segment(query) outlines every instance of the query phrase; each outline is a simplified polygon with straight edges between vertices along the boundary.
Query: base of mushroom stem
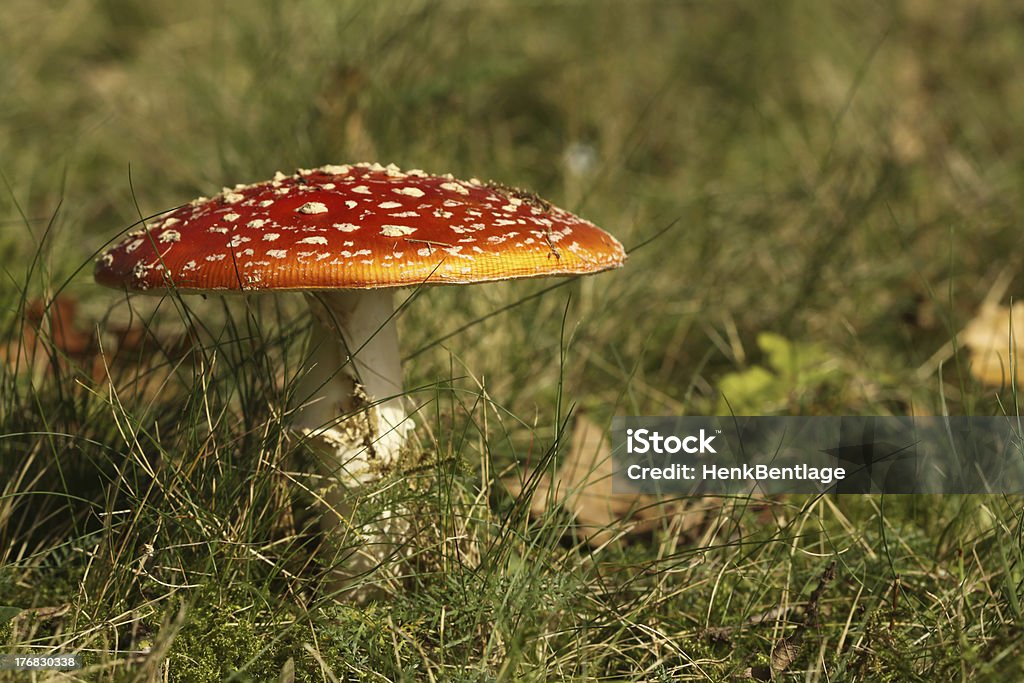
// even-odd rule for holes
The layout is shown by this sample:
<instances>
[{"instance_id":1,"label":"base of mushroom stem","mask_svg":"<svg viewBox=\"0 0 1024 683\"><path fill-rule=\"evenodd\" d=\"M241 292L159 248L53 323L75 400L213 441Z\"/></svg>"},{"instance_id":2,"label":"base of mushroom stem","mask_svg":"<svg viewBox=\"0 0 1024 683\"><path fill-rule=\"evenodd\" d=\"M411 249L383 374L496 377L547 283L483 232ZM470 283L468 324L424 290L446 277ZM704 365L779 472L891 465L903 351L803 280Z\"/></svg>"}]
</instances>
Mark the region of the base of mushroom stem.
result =
<instances>
[{"instance_id":1,"label":"base of mushroom stem","mask_svg":"<svg viewBox=\"0 0 1024 683\"><path fill-rule=\"evenodd\" d=\"M314 488L317 499L314 507L322 534L319 560L330 567L322 584L322 593L339 600L361 604L395 594L401 590L400 578L412 531L407 509L401 504L382 504L376 497L374 484L402 465L403 448L381 449L375 453L391 454L391 458L366 460L366 448L355 454L344 430L298 430L307 434L313 455L318 460L319 482ZM333 464L341 461L341 470L331 471Z\"/></svg>"},{"instance_id":2,"label":"base of mushroom stem","mask_svg":"<svg viewBox=\"0 0 1024 683\"><path fill-rule=\"evenodd\" d=\"M415 427L412 419L407 417L403 411L392 411L384 407L368 409L368 415L356 415L332 427L315 429L298 427L296 431L306 438L322 462L319 471L345 488L353 488L372 483L395 469L401 461L403 452L408 440L408 433ZM375 420L376 424L371 428L366 425L367 420Z\"/></svg>"},{"instance_id":3,"label":"base of mushroom stem","mask_svg":"<svg viewBox=\"0 0 1024 683\"><path fill-rule=\"evenodd\" d=\"M322 592L338 600L363 604L399 594L402 590L401 578L406 572L403 568L409 553L412 526L407 517L407 511L401 506L381 510L373 521L356 522L360 510L342 505L348 510L337 510L349 523L335 526L328 518L322 518L322 529L325 533L324 541L333 557L324 557L331 565L322 582Z\"/></svg>"}]
</instances>

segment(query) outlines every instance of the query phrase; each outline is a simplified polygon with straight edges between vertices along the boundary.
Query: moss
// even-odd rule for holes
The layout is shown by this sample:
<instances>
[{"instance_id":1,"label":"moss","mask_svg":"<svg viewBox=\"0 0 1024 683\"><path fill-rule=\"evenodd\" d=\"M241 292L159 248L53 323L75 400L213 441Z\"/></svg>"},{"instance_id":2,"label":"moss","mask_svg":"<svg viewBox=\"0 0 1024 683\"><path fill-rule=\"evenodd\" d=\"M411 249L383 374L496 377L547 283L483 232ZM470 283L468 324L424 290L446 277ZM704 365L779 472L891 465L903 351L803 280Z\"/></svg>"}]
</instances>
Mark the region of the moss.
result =
<instances>
[{"instance_id":1,"label":"moss","mask_svg":"<svg viewBox=\"0 0 1024 683\"><path fill-rule=\"evenodd\" d=\"M197 600L187 609L185 622L175 638L168 656L171 679L194 682L219 681L232 675L236 680L275 680L289 659L293 660L296 681L322 681L320 664L307 648L306 644L316 651L322 661L345 664L345 670L334 670L335 675L346 679L367 680L380 674L399 679L415 679L419 673L408 638L415 628L401 627L402 634L396 637L395 616L380 607L333 606L319 611L312 619L318 626L314 635L305 621L293 622L279 610L257 606L236 594L230 601L210 595Z\"/></svg>"},{"instance_id":2,"label":"moss","mask_svg":"<svg viewBox=\"0 0 1024 683\"><path fill-rule=\"evenodd\" d=\"M173 679L200 682L219 681L236 672L243 672L254 680L275 679L281 665L287 658L274 634L273 628L267 626L276 620L267 610L254 609L252 604L227 601L219 602L210 595L211 600L197 600L187 611L186 621L174 640L169 656L170 672Z\"/></svg>"}]
</instances>

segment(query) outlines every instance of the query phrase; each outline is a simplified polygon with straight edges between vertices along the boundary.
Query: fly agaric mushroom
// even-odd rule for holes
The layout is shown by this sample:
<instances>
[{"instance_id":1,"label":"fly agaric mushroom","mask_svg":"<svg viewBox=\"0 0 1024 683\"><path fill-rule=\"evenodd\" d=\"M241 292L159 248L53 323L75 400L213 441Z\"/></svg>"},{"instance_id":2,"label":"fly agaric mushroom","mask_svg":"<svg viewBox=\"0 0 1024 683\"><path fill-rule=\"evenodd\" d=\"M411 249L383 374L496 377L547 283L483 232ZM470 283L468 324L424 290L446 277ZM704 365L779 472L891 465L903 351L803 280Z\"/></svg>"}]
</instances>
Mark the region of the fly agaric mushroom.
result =
<instances>
[{"instance_id":1,"label":"fly agaric mushroom","mask_svg":"<svg viewBox=\"0 0 1024 683\"><path fill-rule=\"evenodd\" d=\"M626 256L621 244L595 225L523 191L493 183L484 183L366 163L301 170L290 176L278 173L272 181L226 188L213 199L202 198L176 210L146 229L135 230L98 258L94 278L102 285L144 292L217 293L292 290L304 292L314 317L309 352L295 394L290 420L326 456L328 475L348 488L371 481L398 459L412 424L404 402L392 288L429 284L467 284L516 278L593 273L621 266ZM347 560L349 577L380 562L393 542L394 530L367 531L379 545L356 560ZM335 492L326 499L343 508ZM339 520L325 518L323 526L334 527Z\"/></svg>"},{"instance_id":2,"label":"fly agaric mushroom","mask_svg":"<svg viewBox=\"0 0 1024 683\"><path fill-rule=\"evenodd\" d=\"M396 460L412 425L403 400L400 359L391 288L435 284L467 284L516 278L593 273L621 266L626 256L621 243L598 227L525 191L473 179L469 181L365 163L301 170L290 176L278 173L272 181L226 188L214 199L200 198L178 209L146 229L136 230L98 257L94 279L103 285L143 292L218 293L292 290L304 292L314 316L311 344L291 419L294 426L332 452L346 483L363 483Z\"/></svg>"}]
</instances>

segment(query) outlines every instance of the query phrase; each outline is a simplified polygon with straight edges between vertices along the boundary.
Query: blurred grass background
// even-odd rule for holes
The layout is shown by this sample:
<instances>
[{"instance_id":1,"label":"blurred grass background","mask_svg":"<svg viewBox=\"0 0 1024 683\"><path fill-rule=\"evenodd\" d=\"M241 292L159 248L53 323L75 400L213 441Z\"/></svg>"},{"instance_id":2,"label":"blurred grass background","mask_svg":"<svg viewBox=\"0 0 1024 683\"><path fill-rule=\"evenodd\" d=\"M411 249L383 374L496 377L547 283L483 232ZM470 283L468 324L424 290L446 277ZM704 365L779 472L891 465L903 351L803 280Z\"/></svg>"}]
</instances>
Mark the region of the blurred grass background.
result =
<instances>
[{"instance_id":1,"label":"blurred grass background","mask_svg":"<svg viewBox=\"0 0 1024 683\"><path fill-rule=\"evenodd\" d=\"M561 679L664 680L770 676L819 680L973 680L1021 672L1022 507L1016 498L815 499L725 508L711 546L679 544L669 533L598 551L563 540L570 524L556 513L529 524L525 505L501 492L497 476L565 452L560 426L573 405L604 421L614 413L916 414L1017 412L1014 387L997 391L974 383L961 356L949 354L939 374L928 360L959 331L999 280L1019 292L1024 188L1024 11L996 0L879 3L459 0L250 2L6 1L0 17L0 294L6 343L21 344L27 304L61 291L78 302L81 329L101 332L141 316L154 337L182 327L183 305L211 321L204 370L124 374L109 388L68 367L42 375L3 365L1 404L0 604L17 608L0 631L13 651L48 647L89 652L96 679L271 680L292 658L298 679ZM428 520L411 589L364 610L319 596L307 560L311 535L290 509L280 382L302 347L302 302L126 300L91 283L91 258L114 234L145 216L280 170L365 160L491 179L529 189L596 222L636 249L623 270L573 282L446 338L447 334L546 286L533 282L430 290L402 315L407 383L428 406L422 449L441 478L400 487ZM790 610L755 624L751 615L805 602L833 558L840 566L796 660L775 671L780 644L801 628ZM155 552L163 574L140 572ZM795 360L771 363L781 344Z\"/></svg>"}]
</instances>

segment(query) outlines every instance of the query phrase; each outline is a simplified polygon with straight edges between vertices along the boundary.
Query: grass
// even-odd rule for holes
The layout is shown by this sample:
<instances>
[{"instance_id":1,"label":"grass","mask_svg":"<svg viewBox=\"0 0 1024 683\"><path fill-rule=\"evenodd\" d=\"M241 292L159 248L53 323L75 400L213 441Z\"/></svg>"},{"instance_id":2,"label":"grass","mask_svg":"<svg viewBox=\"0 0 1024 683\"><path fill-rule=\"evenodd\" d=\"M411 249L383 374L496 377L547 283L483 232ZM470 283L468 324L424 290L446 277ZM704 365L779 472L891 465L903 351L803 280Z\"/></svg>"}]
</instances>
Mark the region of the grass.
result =
<instances>
[{"instance_id":1,"label":"grass","mask_svg":"<svg viewBox=\"0 0 1024 683\"><path fill-rule=\"evenodd\" d=\"M555 1L219 3L111 0L46 3L9 0L0 19L0 302L0 337L8 360L0 365L0 647L7 652L80 652L88 667L67 680L92 680L335 680L1012 680L1024 673L1022 509L1020 497L854 497L727 500L688 538L671 527L604 546L588 546L563 510L530 516L527 496L511 497L501 478L564 459L575 410L604 422L614 414L716 414L725 402L764 414L1018 414L1017 393L978 385L959 352L933 374L918 371L969 319L1000 276L1018 290L1022 233L1024 17L1001 2L954 0L938 12L922 3L878 4ZM526 282L425 291L400 317L407 383L420 405L415 463L357 500L365 520L388 508L405 510L418 535L401 560L401 589L369 606L337 601L321 581L332 560L320 547L308 456L283 427L282 414L307 332L299 298L127 298L90 282L90 258L122 228L195 197L296 167L366 159L524 186L597 222L635 249L624 269L545 290L546 283ZM62 332L32 333L32 304L58 295L75 302L82 352L70 353ZM779 365L780 344L801 361Z\"/></svg>"}]
</instances>

